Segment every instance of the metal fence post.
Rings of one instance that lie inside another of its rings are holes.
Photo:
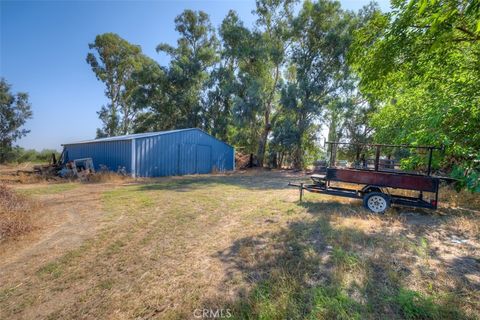
[[[303,189],[304,191],[303,187],[304,183],[301,183],[300,186],[300,202],[302,202],[303,196]]]
[[[375,161],[374,165],[375,171],[378,171],[379,169],[380,151],[380,147],[378,144],[376,147]]]

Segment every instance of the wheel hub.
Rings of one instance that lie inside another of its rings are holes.
[[[387,206],[387,202],[386,201],[383,197],[376,195],[369,198],[367,203],[370,210],[376,213],[383,212],[386,208]]]

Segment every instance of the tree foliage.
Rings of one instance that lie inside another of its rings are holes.
[[[0,81],[0,163],[10,160],[13,150],[13,143],[31,132],[23,127],[27,120],[32,117],[31,105],[28,99],[28,94],[21,92],[15,94],[11,92],[11,85],[7,83],[5,79],[1,78]]]
[[[116,34],[112,33],[105,33],[96,37],[94,42],[88,45],[92,52],[88,53],[86,60],[91,67],[98,80],[103,81],[106,87],[105,93],[110,102],[107,105],[102,107],[98,113],[99,118],[102,121],[103,127],[97,130],[97,137],[112,136],[130,133],[136,116],[135,100],[134,98],[138,85],[136,74],[140,72],[145,65],[152,65],[153,61],[142,54],[139,46],[133,45]]]
[[[351,40],[351,30],[354,21],[352,15],[342,10],[338,2],[324,1],[314,3],[306,1],[299,13],[292,23],[293,40],[291,54],[290,74],[282,91],[282,105],[287,114],[289,114],[295,131],[293,142],[290,147],[294,152],[292,159],[294,168],[302,168],[304,164],[304,155],[319,128],[320,116],[326,114],[328,105],[334,100],[338,100],[349,85],[350,81],[349,67],[345,62]]]
[[[355,67],[361,78],[360,89],[379,106],[379,111],[372,115],[371,122],[375,130],[375,139],[381,142],[408,143],[420,145],[446,145],[446,155],[442,163],[436,162],[446,168],[458,164],[471,164],[480,152],[480,83],[477,78],[480,73],[480,7],[477,1],[438,0],[430,1],[397,1],[392,1],[393,11],[387,14],[376,12],[365,27],[357,31],[355,48],[351,54]]]

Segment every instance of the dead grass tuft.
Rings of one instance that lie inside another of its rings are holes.
[[[464,190],[458,192],[450,187],[445,187],[440,189],[439,199],[441,203],[448,203],[448,207],[455,208],[466,209],[480,211],[480,193],[474,193]]]
[[[454,218],[450,221],[449,228],[459,235],[466,236],[473,238],[480,238],[480,217],[477,215],[473,215],[471,216],[458,216]]]
[[[3,184],[0,184],[0,242],[1,242],[9,238],[14,238],[30,231],[33,229],[31,218],[31,213],[34,207],[34,203],[22,195],[18,194]]]
[[[95,174],[90,175],[86,181],[84,182],[91,183],[110,183],[127,182],[132,180],[133,179],[129,176],[124,175],[116,173],[117,172],[108,171],[106,172],[99,172]]]

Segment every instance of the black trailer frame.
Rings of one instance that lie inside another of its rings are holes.
[[[365,207],[377,213],[383,213],[392,204],[398,205],[431,209],[437,209],[438,203],[438,193],[441,177],[431,177],[432,155],[434,150],[444,150],[444,147],[424,146],[398,145],[376,144],[364,144],[337,142],[325,142],[325,144],[330,146],[330,160],[325,175],[311,175],[312,184],[296,183],[290,183],[287,185],[299,188],[300,198],[302,202],[304,190],[310,192],[357,199],[363,199]],[[428,165],[426,174],[411,173],[393,170],[382,170],[379,165],[380,161],[381,147],[388,147],[422,149],[428,149]],[[335,167],[334,150],[339,145],[356,145],[366,147],[376,147],[375,157],[374,169],[362,168],[348,169]],[[391,189],[399,189],[415,191],[419,192],[418,197],[398,195],[389,193]],[[342,182],[359,185],[364,187],[355,189],[332,186],[330,182]],[[424,200],[424,192],[434,193],[434,198],[429,201]]]

